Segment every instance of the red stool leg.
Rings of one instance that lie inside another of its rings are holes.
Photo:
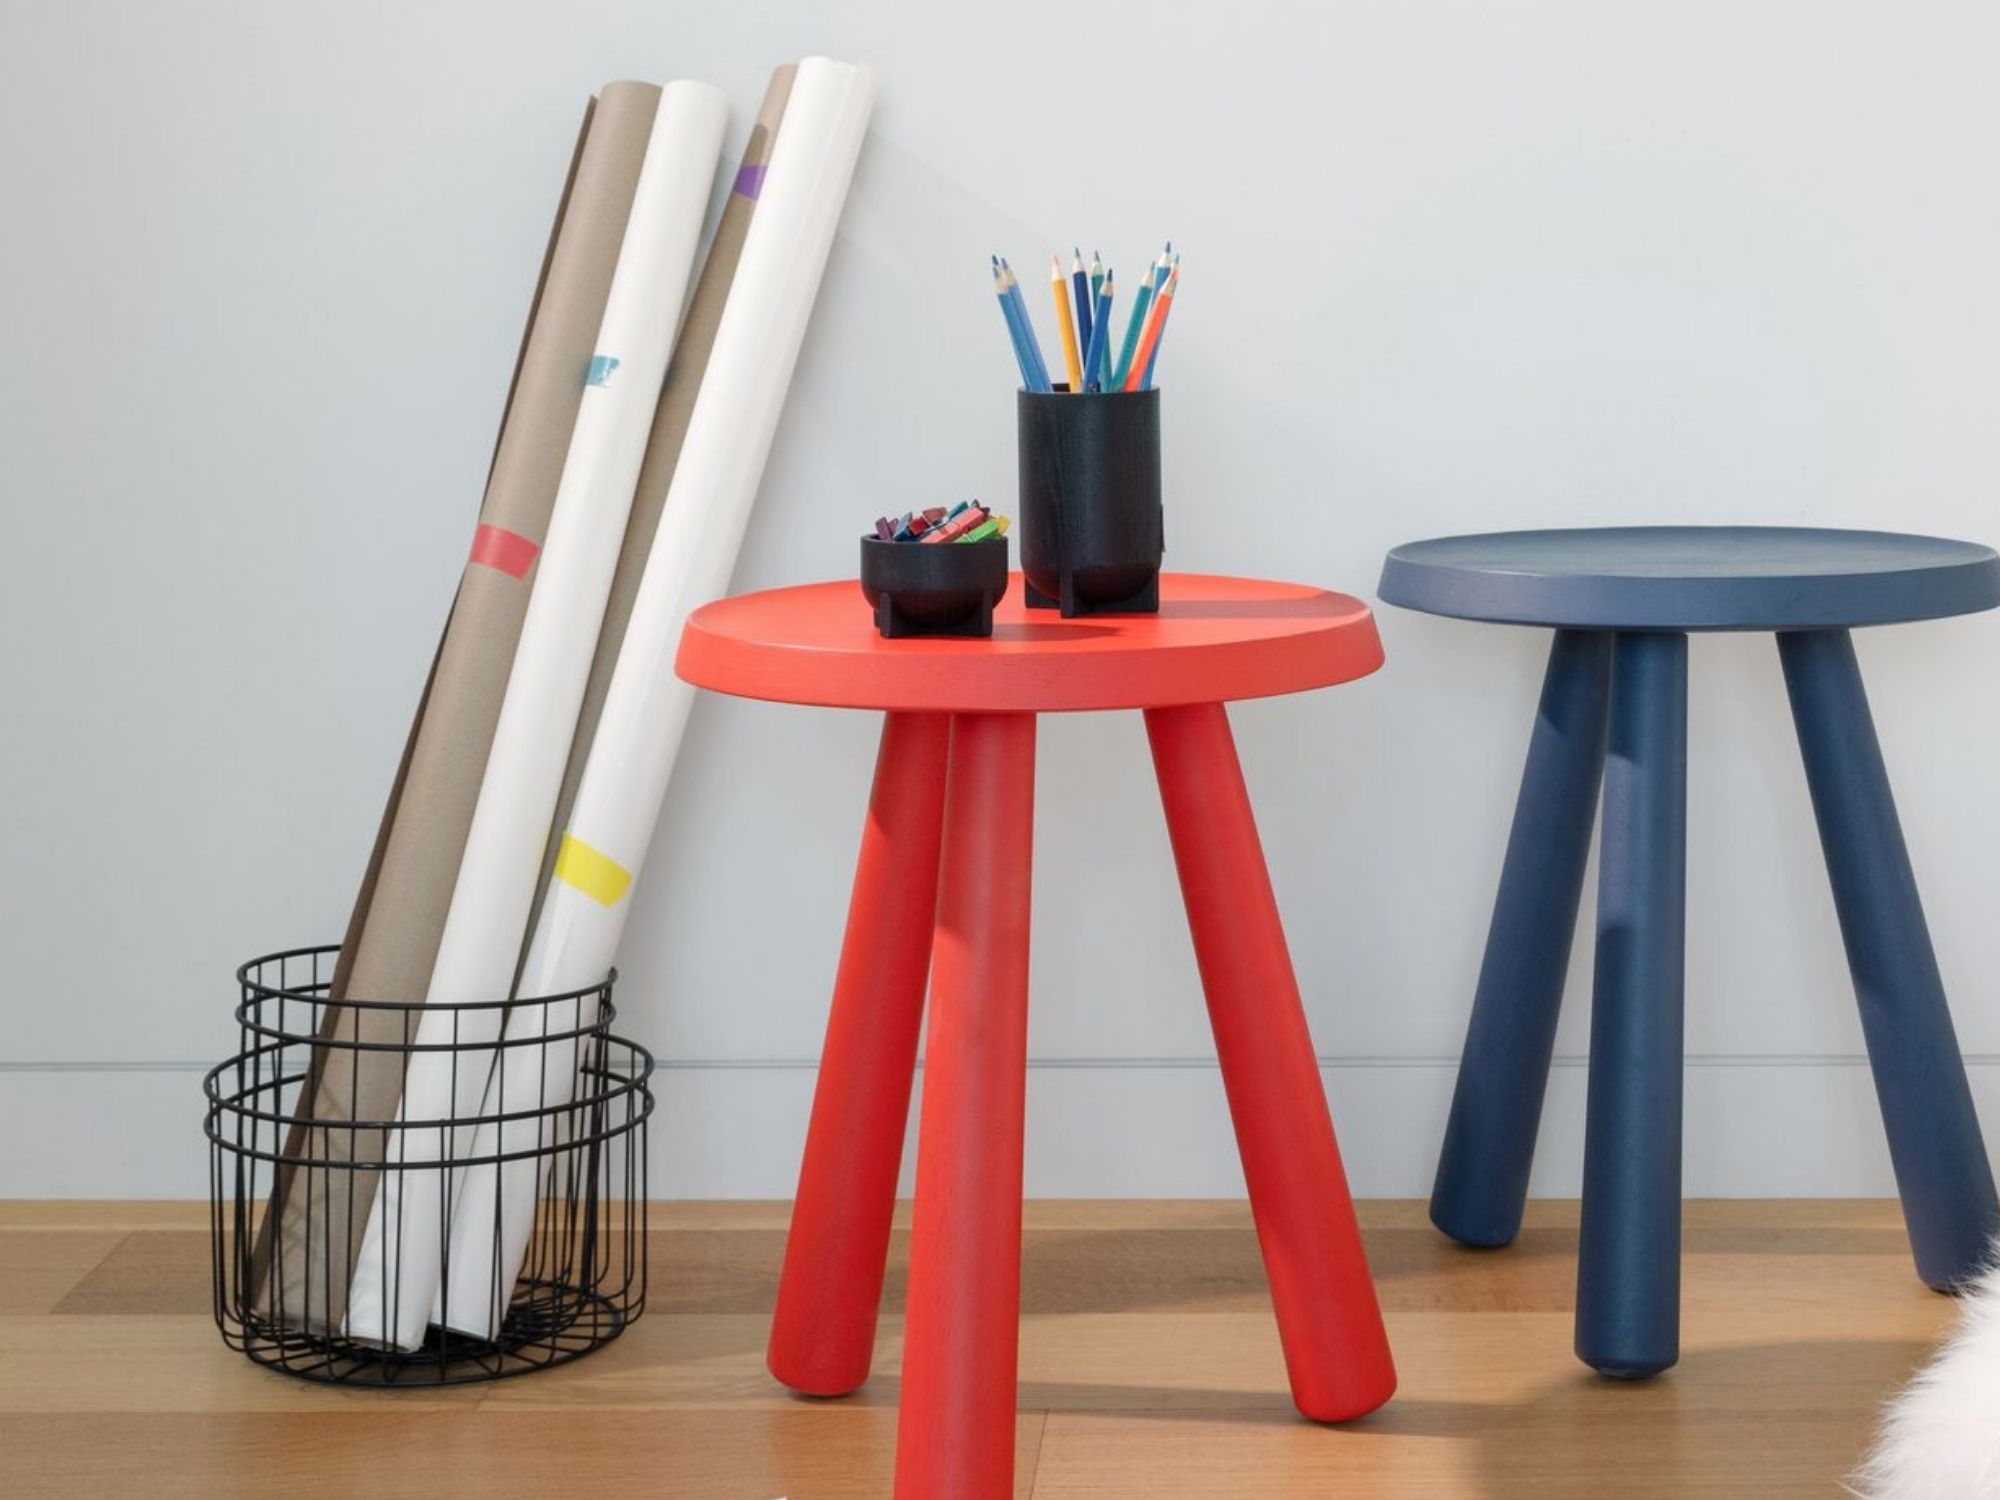
[[[791,1389],[819,1396],[843,1395],[863,1384],[869,1372],[930,963],[950,720],[943,714],[890,713],[885,718],[767,1355],[770,1372]]]
[[[954,723],[933,964],[931,1016],[927,1041],[895,1480],[896,1500],[1011,1500],[1015,1436],[1035,724],[1032,715],[959,715]]]
[[[1314,1052],[1225,710],[1219,703],[1146,711],[1149,738],[1295,1402],[1304,1416],[1337,1422],[1361,1416],[1387,1401],[1395,1389],[1395,1373],[1332,1127]]]

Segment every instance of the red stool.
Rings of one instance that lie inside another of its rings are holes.
[[[1394,1392],[1395,1374],[1223,702],[1321,688],[1367,675],[1383,660],[1371,612],[1355,599],[1303,586],[1196,575],[1163,576],[1160,613],[1070,620],[1024,609],[1018,575],[987,639],[881,639],[852,581],[726,598],[692,614],[676,669],[696,686],[762,700],[882,710],[886,714],[769,1348],[769,1369],[789,1388],[824,1397],[854,1391],[868,1375],[929,971],[931,988],[896,1470],[899,1500],[1001,1500],[1013,1493],[1035,722],[1039,711],[1143,709],[1295,1403],[1312,1420],[1347,1421],[1377,1408]]]

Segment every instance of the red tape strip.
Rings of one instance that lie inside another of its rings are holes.
[[[497,569],[517,579],[523,578],[532,566],[540,550],[539,545],[525,537],[498,527],[482,524],[476,528],[470,552],[470,561]]]

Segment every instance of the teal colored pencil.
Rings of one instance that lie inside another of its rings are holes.
[[[1136,293],[1118,360],[1105,389],[1112,391],[1122,391],[1144,327],[1146,313],[1155,291],[1155,283],[1150,270]]]

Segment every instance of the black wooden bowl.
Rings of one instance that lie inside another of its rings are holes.
[[[863,595],[874,609],[877,628],[884,637],[936,636],[991,637],[992,611],[1008,590],[1008,545],[1004,535],[976,542],[895,542],[865,535],[861,539],[860,583]]]

